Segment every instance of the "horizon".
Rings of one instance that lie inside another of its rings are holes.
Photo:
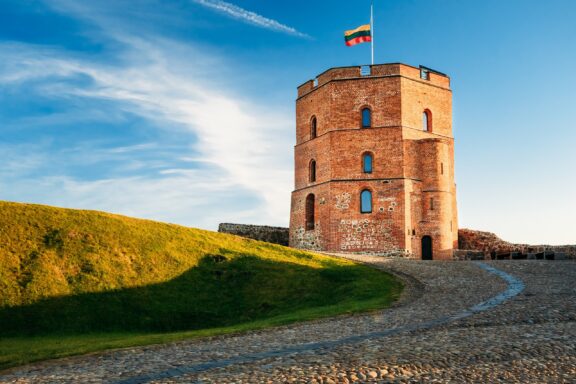
[[[76,0],[5,0],[0,18],[0,106],[0,155],[5,162],[0,174],[0,199],[5,200],[108,212],[212,230],[224,222],[287,227],[294,176],[293,159],[296,87],[332,67],[370,65],[370,43],[346,48],[343,33],[368,22],[371,2],[351,8],[343,2],[295,2],[280,4],[249,0],[141,0],[135,5],[107,0],[92,5]],[[414,1],[375,1],[375,65],[400,62],[412,66],[424,65],[446,74],[451,79],[459,228],[490,232],[511,243],[542,245],[575,245],[576,239],[572,218],[576,216],[576,180],[570,177],[576,164],[571,145],[576,139],[576,127],[572,105],[576,79],[570,75],[576,65],[576,27],[571,17],[576,11],[576,2],[557,0],[544,4],[532,0],[490,1],[478,4],[433,0],[425,3]]]

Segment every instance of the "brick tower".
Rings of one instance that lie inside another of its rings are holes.
[[[402,64],[384,64],[365,67],[346,67],[330,69],[300,86],[296,104],[295,189],[292,194],[290,226],[290,245],[299,248],[337,252],[400,253],[423,259],[450,259],[457,244],[458,228],[454,174],[454,143],[452,129],[450,77],[425,67],[417,68]]]

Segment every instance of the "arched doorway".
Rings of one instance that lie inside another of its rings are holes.
[[[432,239],[430,236],[424,236],[423,235],[421,244],[422,254],[422,260],[433,260],[433,256]]]

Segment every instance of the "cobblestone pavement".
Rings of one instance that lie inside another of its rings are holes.
[[[576,263],[572,261],[495,261],[482,264],[470,262],[428,262],[361,256],[353,257],[397,274],[405,280],[407,287],[400,301],[393,307],[369,314],[332,318],[243,334],[121,350],[31,365],[12,370],[0,376],[1,383],[205,383],[346,383],[359,382],[384,383],[576,383]],[[507,282],[490,267],[521,280],[525,286],[523,290],[511,277]],[[489,308],[505,298],[501,292],[506,292],[512,297],[500,304]],[[488,301],[488,306],[477,305]]]

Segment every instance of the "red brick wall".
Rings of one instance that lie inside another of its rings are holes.
[[[399,250],[421,257],[421,236],[432,235],[434,258],[451,258],[454,246],[457,242],[457,219],[454,178],[454,156],[451,121],[451,94],[448,77],[432,73],[429,80],[421,80],[419,69],[400,64],[374,65],[370,76],[361,76],[359,67],[333,68],[318,76],[318,85],[308,82],[299,87],[296,108],[295,187],[293,192],[290,231],[290,244],[296,247],[341,252],[369,252],[382,253]],[[309,193],[316,195],[315,230],[305,230],[305,200]],[[360,193],[364,188],[373,192],[373,213],[360,213]],[[365,151],[374,154],[373,173],[365,174],[362,169],[362,155]],[[372,127],[361,129],[361,110],[368,106],[372,112]],[[432,132],[422,131],[422,113],[426,108],[432,113]],[[316,182],[309,181],[309,163],[313,158],[317,165]],[[312,139],[310,135],[311,120],[314,115],[317,122],[317,137]],[[430,199],[434,199],[434,206],[432,210]]]
[[[360,77],[358,78],[344,81],[338,80],[316,87],[314,91],[305,95],[298,99],[296,107],[296,120],[297,144],[310,140],[310,126],[312,117],[316,115],[317,123],[317,135],[320,136],[330,131],[356,129],[361,127],[361,110],[367,106],[380,106],[372,110],[372,127],[399,127],[401,123],[400,77],[378,78]]]

